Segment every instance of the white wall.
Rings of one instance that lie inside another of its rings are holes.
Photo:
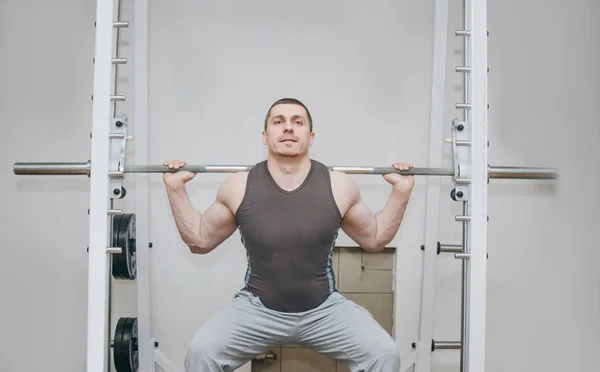
[[[297,96],[312,109],[317,136],[311,155],[326,164],[387,165],[394,161],[409,161],[422,166],[427,160],[433,2],[381,1],[376,3],[307,1],[294,5],[265,0],[239,3],[181,1],[151,1],[150,60],[150,163],[178,157],[199,164],[253,164],[266,156],[260,140],[261,122],[270,103],[281,96]],[[594,352],[600,344],[599,273],[593,268],[600,257],[594,241],[600,203],[596,190],[600,135],[598,100],[599,29],[593,21],[600,16],[600,6],[594,1],[547,2],[530,0],[489,2],[489,36],[490,164],[561,166],[559,185],[528,181],[491,181],[489,202],[488,371],[579,371],[595,369]],[[1,260],[0,370],[9,372],[45,369],[79,371],[85,369],[88,181],[85,177],[16,177],[11,169],[15,161],[84,161],[89,158],[95,2],[57,1],[0,2],[0,110],[3,114],[0,175],[5,208],[1,208],[3,246]],[[246,259],[237,234],[208,256],[190,256],[175,228],[160,176],[151,177],[152,326],[162,350],[180,365],[190,338],[205,318],[229,301],[233,292],[242,286]],[[405,221],[394,243],[399,247],[397,315],[398,345],[405,352],[417,335],[425,179],[419,177]],[[435,339],[457,340],[460,316],[460,263],[448,255],[439,257],[436,304]],[[461,39],[451,35],[461,24],[461,2],[452,2],[448,53],[447,122],[461,113],[452,108],[461,98],[461,75],[453,72],[454,66],[462,64]],[[447,197],[452,185],[444,181],[440,218],[440,242],[459,243],[461,225],[452,221],[462,208]],[[199,175],[188,187],[194,205],[202,211],[209,206],[224,175]],[[135,282],[114,284],[113,324],[119,316],[136,315]],[[356,176],[366,200],[375,212],[385,204],[389,189],[382,178]],[[457,371],[457,351],[434,352],[433,371]],[[119,83],[120,93],[132,95],[131,66],[126,66]],[[132,56],[133,29],[123,30],[122,56]],[[128,183],[128,198],[116,203],[125,210],[134,210],[134,188]],[[123,2],[124,19],[132,19],[132,0]],[[119,111],[133,116],[130,103],[119,104]],[[344,235],[338,242],[351,243]]]

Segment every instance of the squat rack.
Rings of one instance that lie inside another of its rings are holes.
[[[487,155],[487,5],[485,0],[464,0],[464,28],[455,32],[456,36],[464,38],[464,65],[456,67],[456,72],[464,74],[464,101],[456,104],[456,109],[463,111],[463,118],[451,122],[452,138],[445,140],[453,147],[453,168],[442,168],[442,153],[445,92],[448,13],[448,0],[435,0],[432,84],[428,167],[401,171],[386,167],[333,166],[329,168],[352,174],[383,174],[391,172],[428,176],[425,221],[419,330],[419,339],[412,344],[414,351],[403,356],[403,372],[414,366],[416,372],[430,372],[431,352],[435,349],[461,349],[461,372],[477,372],[485,370],[487,238],[487,184],[493,178],[532,179],[555,179],[559,174],[553,168],[489,166]],[[96,21],[91,160],[86,162],[52,163],[14,163],[14,173],[18,175],[85,175],[90,178],[89,247],[87,349],[87,372],[103,372],[111,369],[110,304],[111,291],[109,269],[112,256],[125,248],[111,246],[111,237],[114,233],[113,217],[123,215],[123,210],[113,209],[113,201],[124,197],[123,178],[130,173],[135,177],[135,256],[137,268],[137,324],[135,337],[139,340],[131,357],[131,368],[138,367],[143,372],[154,372],[155,363],[168,372],[181,371],[158,347],[156,340],[152,338],[150,323],[150,274],[149,239],[149,196],[148,177],[150,173],[161,173],[169,170],[161,165],[148,165],[148,110],[148,0],[134,0],[134,82],[135,158],[138,165],[129,165],[125,160],[126,143],[132,138],[127,134],[128,120],[127,115],[117,115],[115,103],[127,99],[117,91],[117,66],[129,61],[118,56],[118,29],[129,26],[129,21],[120,21],[120,0],[98,0],[96,11]],[[437,254],[451,252],[462,261],[462,305],[460,341],[433,341],[433,316]],[[463,214],[455,217],[455,221],[462,222],[462,244],[442,244],[437,241],[441,177],[449,177],[455,182],[452,199],[463,203]],[[194,172],[227,173],[248,170],[249,165],[192,165],[184,168]]]

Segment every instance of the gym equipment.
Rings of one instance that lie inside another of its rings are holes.
[[[350,174],[373,175],[382,175],[392,173],[421,176],[450,176],[459,181],[466,176],[459,166],[457,169],[447,168],[432,168],[414,167],[408,170],[398,170],[392,167],[343,166],[327,166],[331,170]],[[231,173],[251,170],[252,165],[187,165],[176,170],[171,169],[162,165],[124,165],[113,171],[109,171],[109,176],[120,177],[127,173],[159,173],[185,171],[196,173]],[[91,167],[91,161],[79,163],[26,163],[18,162],[14,164],[13,171],[15,175],[90,175]],[[515,179],[557,179],[558,171],[552,168],[503,166],[488,166],[488,178]]]
[[[115,369],[119,372],[138,372],[139,367],[138,348],[137,317],[123,317],[118,320],[115,330],[114,337],[112,344]]]
[[[464,100],[454,106],[463,113],[462,119],[455,118],[451,124],[452,137],[443,141],[446,72],[448,0],[435,0],[431,104],[428,166],[400,172],[390,167],[334,166],[330,169],[353,174],[374,174],[399,173],[430,176],[427,180],[427,187],[420,310],[419,339],[412,344],[415,351],[403,356],[402,372],[414,367],[417,372],[429,372],[432,350],[461,349],[460,372],[484,372],[486,313],[487,233],[487,187],[490,179],[557,179],[557,169],[514,166],[492,166],[488,165],[487,110],[487,0],[464,0],[464,28],[455,32],[455,36],[463,38],[464,64],[454,69],[464,77]],[[114,14],[120,19],[120,0],[98,0],[96,4],[96,41],[95,45],[91,159],[86,162],[64,163],[15,163],[13,168],[15,175],[87,175],[90,179],[90,192],[87,345],[87,372],[104,372],[112,368],[106,346],[110,344],[110,283],[108,254],[113,256],[112,276],[116,278],[137,280],[138,317],[119,319],[113,344],[115,365],[118,371],[153,371],[155,363],[168,372],[179,371],[178,367],[158,349],[158,342],[152,338],[150,323],[150,289],[148,241],[149,201],[148,173],[160,173],[171,170],[161,165],[144,165],[148,158],[148,0],[134,0],[134,109],[136,121],[135,158],[139,165],[130,165],[125,162],[126,143],[133,138],[127,134],[128,120],[126,115],[117,115],[116,104],[128,99],[117,90],[117,67],[128,62],[127,58],[113,55],[120,27],[129,27],[129,21],[113,20]],[[462,260],[462,305],[460,341],[433,341],[433,326],[436,256],[441,253],[452,253],[456,259]],[[462,224],[462,244],[438,243],[440,177],[451,177],[455,184],[451,196],[453,200],[463,203],[463,213],[454,219]],[[135,175],[135,214],[125,214],[119,209],[113,209],[113,202],[126,196],[123,180],[127,174]],[[249,170],[248,165],[190,165],[181,169],[199,173],[225,173]],[[453,162],[451,169],[441,167],[442,143],[452,144]]]
[[[112,243],[114,247],[120,248],[120,253],[113,253],[112,274],[115,279],[133,280],[137,277],[136,261],[135,214],[122,214],[113,216]]]

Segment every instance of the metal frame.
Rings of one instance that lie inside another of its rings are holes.
[[[433,337],[433,322],[435,295],[439,215],[441,181],[440,177],[428,177],[425,208],[424,235],[424,251],[422,264],[419,327],[419,339],[414,345],[416,352],[416,358],[410,358],[402,363],[402,371],[407,371],[415,364],[415,371],[429,371],[431,358],[431,341]],[[429,167],[441,167],[443,153],[442,152],[443,132],[446,80],[447,27],[448,23],[448,0],[436,0],[434,14],[433,61],[431,99],[429,144]]]
[[[487,0],[470,0],[468,9],[471,32],[469,39],[471,72],[469,97],[471,105],[471,160],[472,170],[470,210],[470,223],[468,247],[468,262],[467,267],[468,287],[466,303],[467,309],[465,326],[467,338],[465,342],[465,372],[485,371],[487,267],[487,222],[488,152],[487,124],[488,119],[487,68],[487,54],[488,50],[487,41]]]
[[[108,326],[109,256],[107,252],[109,232],[110,207],[109,202],[109,180],[108,176],[110,152],[109,145],[109,127],[112,121],[111,104],[111,75],[114,28],[113,24],[115,5],[113,0],[98,1],[96,15],[95,55],[94,70],[92,131],[91,147],[91,162],[95,165],[90,177],[89,249],[88,267],[87,368],[87,372],[103,372],[107,364],[107,356],[109,348]]]
[[[154,372],[154,357],[153,352],[154,342],[151,331],[151,292],[149,218],[149,174],[135,174],[135,205],[137,225],[136,236],[137,251],[136,252],[138,272],[137,281],[138,354],[139,358],[139,370],[143,372]],[[148,0],[134,0],[134,115],[136,140],[135,153],[136,162],[147,163],[149,151],[148,146],[148,40],[149,6]]]
[[[485,0],[464,0],[464,29],[456,31],[456,35],[464,38],[464,66],[456,66],[456,72],[464,73],[464,101],[456,104],[456,109],[463,111],[463,120],[454,119],[451,126],[452,137],[449,141],[453,147],[453,159],[456,173],[453,199],[463,202],[463,214],[454,218],[462,224],[462,245],[445,250],[455,253],[455,258],[462,259],[461,322],[461,340],[457,342],[433,342],[433,318],[437,254],[441,251],[439,243],[436,251],[435,246],[438,229],[437,213],[433,216],[439,205],[439,186],[435,178],[429,178],[426,209],[419,338],[413,345],[417,350],[416,355],[410,355],[402,368],[403,372],[414,366],[416,372],[429,372],[431,368],[431,353],[433,349],[460,349],[460,372],[485,371],[486,297],[487,251],[487,187],[489,178],[500,178],[514,168],[501,169],[497,171],[488,166],[487,113],[487,5]],[[430,131],[430,157],[438,155],[434,140],[437,126],[434,119],[444,101],[441,93],[436,94],[436,89],[445,88],[445,75],[437,73],[436,66],[445,65],[446,53],[445,46],[438,45],[441,38],[445,41],[447,25],[447,0],[436,0],[434,40],[433,86]],[[430,158],[430,165],[440,166]],[[460,174],[460,167],[464,168],[465,174]]]

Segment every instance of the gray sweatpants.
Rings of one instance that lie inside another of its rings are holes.
[[[365,308],[349,300],[336,291],[319,307],[305,312],[295,313],[287,313],[270,310],[263,305],[260,299],[246,290],[242,290],[236,293],[231,303],[208,319],[197,332],[191,341],[185,361],[185,372],[204,372],[233,371],[256,356],[282,344],[294,344],[309,348],[345,365],[351,372],[396,372],[400,370],[400,358],[395,341],[379,324]]]

